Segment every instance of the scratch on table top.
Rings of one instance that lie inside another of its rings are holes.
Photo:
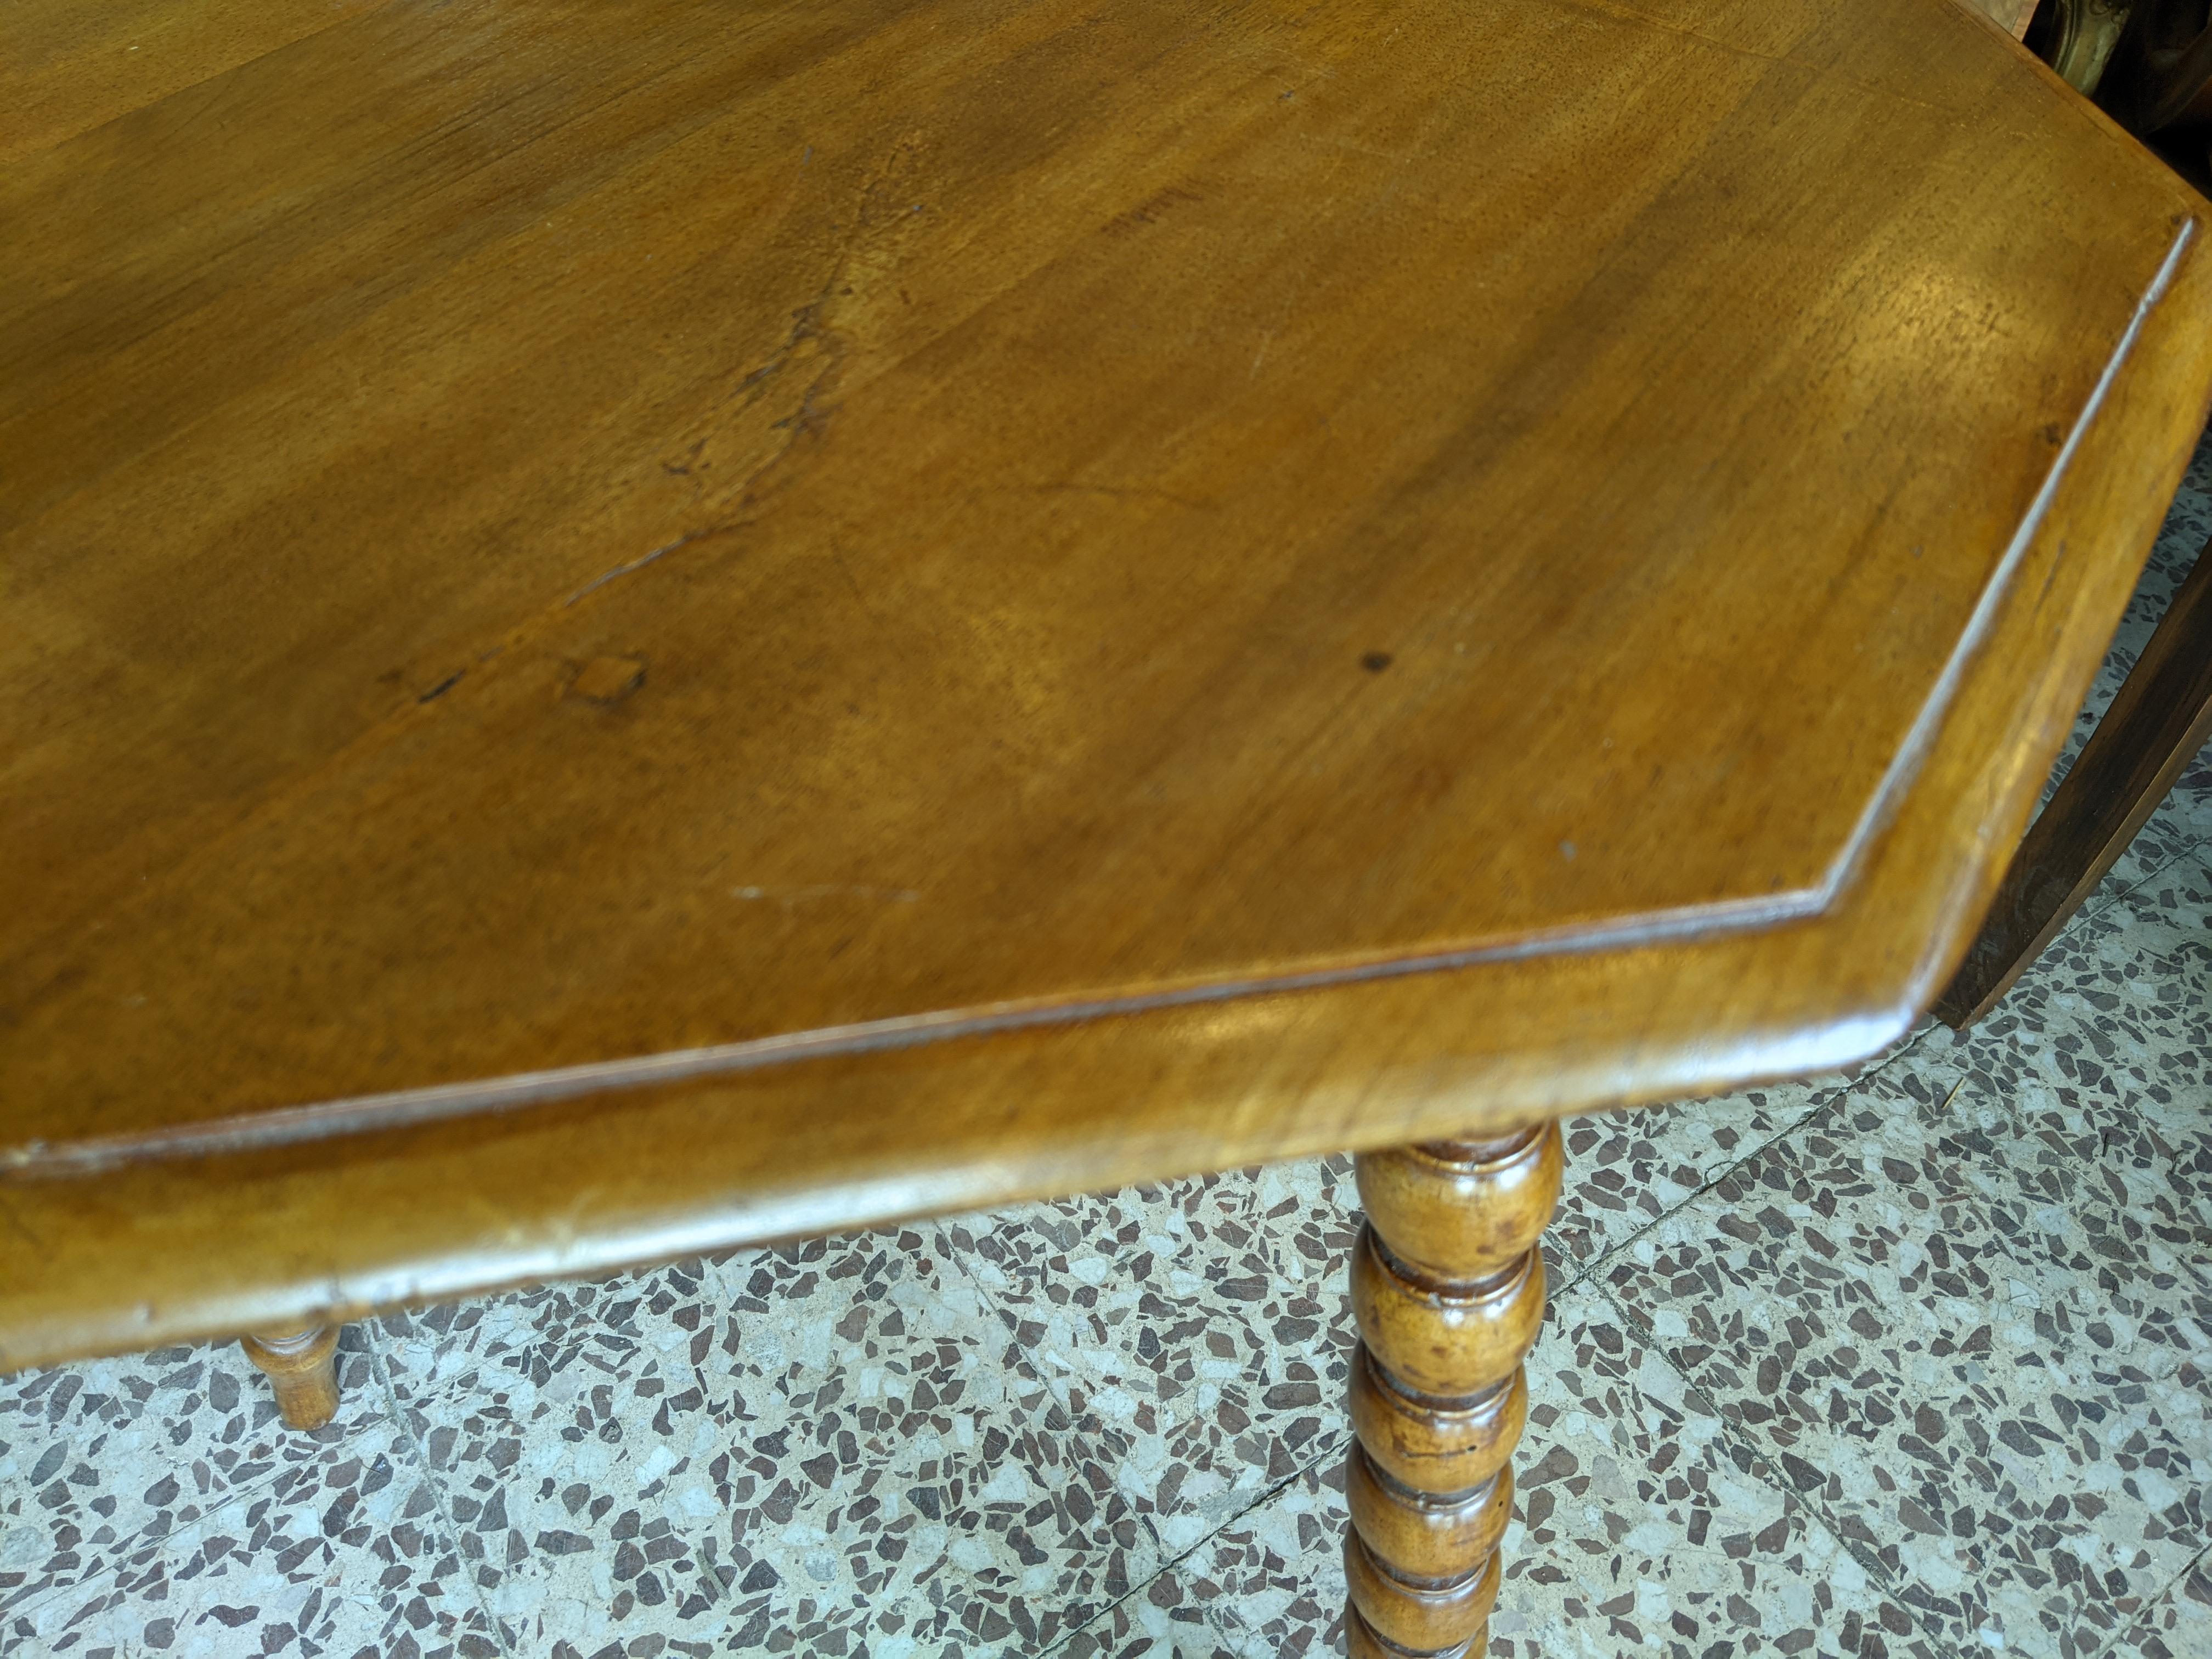
[[[611,581],[644,568],[667,555],[696,541],[732,531],[738,526],[733,523],[724,523],[689,532],[634,559],[615,566],[568,596],[563,603],[563,608],[573,606],[592,592]]]

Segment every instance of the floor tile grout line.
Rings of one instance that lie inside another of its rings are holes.
[[[1935,1027],[1923,1030],[1832,1088],[1815,1095],[1799,1115],[1734,1161],[1719,1166],[1680,1200],[1571,1273],[1551,1294],[1562,1297],[1613,1263],[1614,1260],[1713,1188],[1795,1134],[1867,1081],[1919,1048],[1935,1035]],[[1568,1178],[1572,1180],[1573,1168],[1569,1165]]]
[[[1258,1492],[1251,1503],[1243,1506],[1183,1550],[1164,1556],[1158,1568],[1140,1583],[1109,1604],[1078,1630],[1070,1632],[1054,1652],[1121,1606],[1139,1595],[1146,1589],[1204,1548],[1243,1518],[1268,1503],[1313,1470],[1321,1467],[1331,1455],[1342,1455],[1351,1431],[1346,1427],[1331,1440],[1328,1450],[1320,1453],[1278,1482]]]
[[[1795,1498],[1814,1513],[1852,1556],[1885,1587],[1913,1624],[1916,1632],[1926,1639],[1939,1640],[1927,1630],[1923,1612],[1896,1590],[1900,1580],[1869,1550],[1865,1550],[1844,1531],[1828,1506],[1824,1492],[1805,1493],[1769,1476],[1753,1476],[1766,1486]],[[1711,1412],[1729,1440],[1746,1451],[1756,1462],[1771,1469],[1774,1463],[1742,1434],[1735,1424],[1716,1409],[1711,1398],[1687,1375],[1647,1322],[1637,1318],[1631,1309],[1601,1285],[1593,1292],[1606,1300],[1625,1321],[1645,1338],[1648,1345]],[[1848,1086],[1825,1097],[1784,1134],[1778,1135],[1765,1144],[1769,1148],[1806,1126],[1831,1106],[1838,1106],[1851,1092]],[[2212,1558],[2212,1541],[2208,1541],[2192,1560],[2154,1596],[2147,1600],[2145,1612],[2193,1570],[2196,1563]],[[2116,1643],[2134,1627],[2133,1622],[2113,1634],[2111,1641],[2083,1654],[2081,1659],[2106,1659]],[[2116,1215],[2125,1213],[2124,1207],[2100,1192],[2087,1194],[2092,1202]],[[1946,1104],[1964,1088],[1968,1079],[1962,1075],[1944,1099]],[[1640,1237],[1651,1230],[1646,1226],[1634,1237]],[[1741,1162],[1747,1163],[1759,1155],[1756,1152]],[[1898,1051],[1900,1054],[1915,1045],[1910,1044]],[[1608,1252],[1607,1261],[1619,1252]]]
[[[1327,1448],[1276,1482],[1255,1490],[1250,1502],[1242,1505],[1189,1546],[1177,1552],[1161,1536],[1149,1516],[1139,1516],[1161,1555],[1156,1569],[1078,1627],[1067,1632],[1047,1652],[1058,1653],[1119,1607],[1139,1597],[1156,1582],[1208,1545],[1242,1518],[1266,1504],[1334,1455],[1342,1455],[1351,1432],[1347,1426],[1326,1439]],[[988,1285],[967,1270],[964,1251],[958,1254],[963,1273],[986,1305],[1004,1320],[1018,1320],[993,1295]],[[1071,1393],[1064,1393],[1040,1367],[1030,1366],[1030,1370],[1073,1415],[1075,1412]],[[1210,1613],[1206,1623],[1218,1637],[1224,1634]]]
[[[1298,1476],[1295,1473],[1282,1483],[1264,1488],[1254,1502],[1241,1508],[1199,1541],[1179,1553],[1174,1553],[1148,1517],[1141,1514],[1138,1516],[1161,1555],[1161,1571],[1202,1546],[1207,1540]],[[965,1259],[968,1252],[956,1252],[960,1271],[986,1306],[1011,1326],[1010,1334],[1018,1334],[1019,1319],[993,1295],[988,1285],[969,1270]],[[1030,1364],[1024,1355],[1020,1362],[1025,1370],[1047,1389],[1072,1419],[1081,1414],[1073,1400],[1073,1382],[1067,1380],[1065,1389],[1039,1365]],[[1328,1275],[1316,1274],[1314,1283],[1322,1284],[1327,1278],[1346,1271],[1340,1263]],[[1157,1571],[1142,1581],[1148,1585],[1159,1575]],[[1133,1190],[1127,1188],[1110,1189],[1115,1193]],[[1118,1606],[1126,1596],[1108,1605]],[[1076,1196],[1102,1196],[1107,1194],[1079,1194]]]
[[[1006,1326],[1003,1333],[1010,1345],[1018,1340],[1018,1322],[992,1292],[988,1284],[972,1270],[969,1260],[974,1248],[960,1249],[947,1236],[947,1261],[973,1292],[987,1316]],[[1156,1580],[1170,1565],[1164,1557],[1164,1546],[1147,1518],[1139,1513],[1136,1518],[1163,1557],[1157,1568],[1121,1595],[1107,1601],[1092,1617],[1065,1634],[1045,1650],[1048,1655],[1059,1653],[1080,1634]],[[1068,1389],[1060,1388],[1041,1366],[1031,1364],[1027,1355],[1016,1351],[1014,1359],[1016,1374],[1027,1374],[1073,1420],[1081,1415]],[[923,1223],[943,1234],[957,1224],[981,1238],[1006,1211],[966,1212]],[[734,1591],[725,1583],[723,1595],[733,1598]],[[997,1363],[1002,1372],[1006,1369],[1002,1357]]]
[[[1330,1438],[1327,1448],[1279,1481],[1261,1490],[1255,1498],[1186,1548],[1163,1560],[1158,1570],[1103,1608],[1083,1626],[1067,1633],[1048,1653],[1057,1653],[1118,1607],[1140,1595],[1144,1590],[1201,1550],[1246,1516],[1260,1509],[1311,1473],[1322,1468],[1331,1458],[1347,1453],[1352,1431],[1346,1426]],[[1209,1627],[1215,1625],[1209,1614]]]
[[[1331,1461],[1348,1455],[1354,1436],[1348,1422],[1328,1437],[1327,1449],[1319,1452],[1283,1480],[1268,1488],[1252,1503],[1243,1507],[1176,1559],[1178,1565],[1218,1537],[1241,1519],[1263,1507],[1307,1475],[1323,1470]],[[1218,1623],[1209,1615],[1208,1623],[1218,1632]]]
[[[989,1285],[970,1268],[967,1259],[971,1251],[955,1249],[951,1257],[964,1282],[971,1287],[986,1310],[1006,1326],[1008,1341],[1018,1343],[1019,1318],[992,1293]],[[1048,1651],[1056,1652],[1083,1629],[1087,1629],[1145,1586],[1150,1586],[1170,1565],[1166,1545],[1149,1517],[1139,1511],[1134,1517],[1151,1540],[1159,1558],[1156,1569],[1122,1596],[1107,1602],[1099,1613],[1065,1637]],[[1028,1354],[1017,1352],[1018,1369],[1032,1377],[1075,1423],[1087,1408],[1074,1404],[1074,1382],[1069,1378],[1054,1379],[1041,1364],[1031,1364]]]
[[[2201,1537],[2198,1550],[2146,1600],[2138,1615],[2114,1631],[2104,1644],[2081,1652],[2079,1659],[2114,1659],[2121,1642],[2194,1572],[2212,1561],[2212,1525],[2208,1525]],[[2072,1202],[2085,1202],[2104,1214],[2109,1219],[2119,1223],[2136,1212],[2130,1206],[2106,1192],[2091,1188]],[[2123,1101],[2124,1109],[2136,1111],[2132,1101]]]
[[[58,1597],[84,1589],[89,1583],[118,1577],[142,1550],[150,1549],[156,1557],[167,1553],[173,1540],[184,1533],[205,1525],[264,1492],[284,1477],[289,1467],[280,1458],[267,1474],[246,1486],[227,1489],[219,1500],[198,1513],[193,1519],[172,1527],[168,1533],[120,1553],[112,1566],[91,1577],[58,1586],[0,1610],[0,1620],[11,1622]],[[336,1451],[368,1433],[374,1423],[362,1423],[328,1443],[316,1443],[319,1450]],[[257,1374],[242,1382],[241,1388],[250,1397],[263,1380]],[[211,1357],[228,1345],[216,1341],[198,1345]],[[0,1659],[7,1659],[8,1650],[0,1647]],[[6,1634],[4,1624],[0,1624],[0,1638]]]
[[[2200,836],[2184,842],[2166,857],[2134,879],[2106,892],[2109,877],[2069,920],[2060,936],[2080,924],[2101,915],[2130,896],[2143,890],[2166,872],[2193,854],[2212,846],[2212,837]]]
[[[414,1429],[398,1398],[384,1346],[385,1337],[380,1318],[360,1321],[370,1357],[372,1372],[381,1391],[398,1438],[411,1454],[424,1481],[430,1490],[436,1512],[453,1544],[456,1560],[468,1586],[470,1601],[477,1607],[501,1653],[512,1659],[517,1656],[501,1621],[492,1614],[466,1551],[444,1481],[429,1455],[427,1443]]]
[[[1870,1551],[1865,1555],[1829,1510],[1823,1492],[1803,1493],[1772,1475],[1773,1463],[1719,1407],[1715,1399],[1683,1369],[1669,1349],[1650,1325],[1636,1316],[1632,1310],[1601,1285],[1595,1292],[1680,1381],[1686,1391],[1695,1397],[1720,1428],[1720,1435],[1749,1458],[1752,1467],[1740,1471],[1784,1499],[1805,1509],[1881,1588],[1885,1599],[1895,1601],[1913,1625],[1915,1635],[1927,1636],[1923,1622],[1896,1591],[1897,1576]]]
[[[1853,1076],[1816,1095],[1790,1122],[1747,1152],[1744,1156],[1720,1168],[1684,1198],[1564,1280],[1550,1291],[1548,1299],[1555,1301],[1573,1292],[1590,1276],[1651,1231],[1728,1176],[1771,1150],[1850,1094],[1858,1085],[1918,1048],[1935,1033],[1929,1027],[1883,1055]],[[1250,1504],[1243,1506],[1184,1551],[1170,1555],[1164,1553],[1158,1569],[1077,1630],[1070,1632],[1051,1651],[1056,1652],[1127,1601],[1142,1594],[1150,1585],[1211,1541],[1247,1514],[1266,1504],[1310,1470],[1319,1466],[1329,1454],[1323,1453],[1279,1483],[1261,1490]],[[984,1284],[969,1275],[980,1297],[1005,1318],[1003,1310]],[[1843,1538],[1824,1510],[1820,1511],[1823,1523],[1849,1548],[1850,1540]],[[1619,1306],[1600,1284],[1594,1291],[1610,1305]],[[1344,1437],[1340,1433],[1331,1449],[1340,1453]],[[1155,1531],[1153,1536],[1164,1553],[1166,1547]],[[1726,1420],[1715,1412],[1716,1419],[1726,1425]],[[1685,1387],[1695,1388],[1685,1376]],[[1680,1374],[1668,1357],[1667,1363]]]
[[[174,1540],[185,1534],[206,1526],[244,1504],[250,1504],[281,1479],[285,1470],[280,1467],[250,1486],[227,1491],[220,1501],[160,1537],[119,1554],[113,1565],[87,1578],[51,1589],[23,1602],[8,1607],[0,1616],[9,1622],[69,1594],[85,1591],[89,1585],[118,1577],[142,1551],[150,1551],[155,1558],[167,1554]],[[368,1431],[367,1425],[328,1443],[331,1451],[345,1446]],[[0,1648],[0,1659],[5,1659],[7,1650]]]
[[[1018,1341],[1019,1318],[994,1296],[988,1285],[971,1268],[968,1259],[974,1248],[964,1250],[955,1247],[948,1258],[985,1309],[1006,1326],[1009,1341]],[[1017,1352],[1016,1365],[1048,1392],[1072,1416],[1078,1413],[1071,1395],[1072,1383],[1063,1389],[1042,1365],[1032,1364],[1027,1353]],[[988,1216],[994,1219],[1004,1212],[983,1212],[948,1218],[934,1224],[940,1231],[957,1221],[979,1221]],[[995,1231],[995,1227],[978,1229],[978,1235]],[[1011,1206],[1026,1208],[1032,1206]]]
[[[2150,1618],[2154,1609],[2167,1600],[2191,1576],[2212,1561],[2212,1542],[2209,1542],[2185,1564],[2154,1595],[2146,1598],[2143,1607],[2136,1618],[2115,1631],[2106,1643],[2081,1659],[2115,1659],[2118,1653],[2118,1644]]]
[[[1756,1463],[1771,1469],[1772,1464],[1723,1413],[1720,1412],[1713,1398],[1685,1371],[1653,1328],[1635,1316],[1632,1310],[1601,1285],[1595,1290],[1616,1312],[1644,1338],[1648,1346],[1704,1404],[1731,1443],[1741,1449]],[[1862,1081],[1917,1047],[1934,1032],[1932,1028],[1896,1050],[1878,1066],[1869,1068],[1845,1085],[1825,1096],[1789,1127],[1721,1174],[1708,1187],[1717,1184],[1795,1134],[1833,1108],[1839,1108]],[[1792,1486],[1765,1476],[1753,1475],[1760,1483],[1806,1506],[1858,1563],[1887,1589],[1896,1585],[1896,1576],[1875,1556],[1869,1559],[1828,1509],[1824,1493],[1802,1494]],[[1622,1245],[1623,1249],[1652,1231],[1647,1226]],[[1899,1598],[1920,1634],[1922,1623]],[[1958,1094],[1963,1078],[1946,1096],[1946,1103]],[[1620,1251],[1608,1252],[1607,1261]]]

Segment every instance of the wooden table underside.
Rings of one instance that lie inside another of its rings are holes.
[[[1853,1062],[1893,1040],[1942,986],[1997,879],[2203,423],[2212,362],[2199,203],[1988,24],[1941,0],[1419,0],[1308,9],[882,0],[848,7],[82,6],[33,0],[0,28],[0,222],[20,228],[0,276],[0,532],[13,628],[0,653],[11,903],[0,959],[0,1364],[245,1331],[303,1419],[326,1407],[325,1324],[368,1309],[900,1217],[1346,1147],[1364,1152],[1352,1590],[1367,1623],[1406,1651],[1456,1651],[1487,1606],[1558,1152],[1551,1118]]]

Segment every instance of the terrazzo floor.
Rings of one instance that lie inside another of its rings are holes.
[[[1328,1158],[709,1260],[380,1319],[346,1331],[338,1419],[313,1436],[283,1431],[262,1382],[234,1345],[190,1347],[0,1378],[0,1655],[588,1656],[1297,1656],[1340,1651],[1345,1255],[1353,1237],[1348,1160]],[[1530,1367],[1531,1409],[1494,1656],[2212,1658],[2212,751],[2196,764],[2057,945],[1968,1041],[1930,1026],[1862,1073],[1569,1125],[1570,1192],[1552,1234],[1553,1305]],[[2201,451],[2079,728],[2092,727],[2212,526],[2212,444]]]

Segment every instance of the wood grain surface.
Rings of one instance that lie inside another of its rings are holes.
[[[327,11],[197,8],[144,63],[44,4],[0,24],[29,97],[1,129],[0,222],[28,228],[0,269],[0,766],[10,894],[0,958],[0,1361],[125,1346],[957,1204],[1498,1124],[1858,1058],[1895,1035],[1964,947],[2205,412],[2207,281],[2191,195],[1981,21],[1935,0],[1085,8],[981,3],[501,9],[465,3]]]

